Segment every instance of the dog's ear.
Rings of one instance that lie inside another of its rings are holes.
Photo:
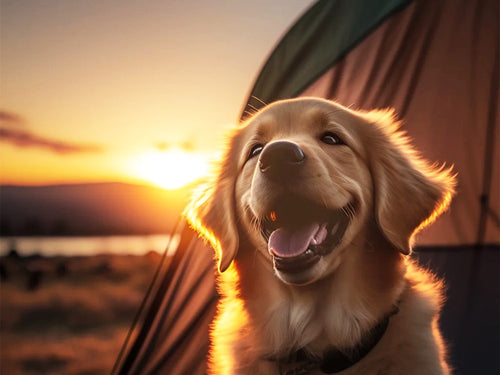
[[[375,218],[379,227],[386,238],[403,254],[410,254],[414,235],[421,229],[429,224],[447,208],[454,193],[455,176],[451,174],[451,170],[429,165],[426,161],[419,157],[409,144],[408,138],[398,130],[400,123],[395,120],[393,110],[373,111],[365,114],[365,118],[374,125],[372,129],[373,133],[368,145],[370,167],[372,175],[374,191],[374,204]]]
[[[221,163],[217,164],[214,172],[209,182],[200,189],[194,196],[184,213],[190,223],[204,238],[210,242],[216,253],[219,271],[224,272],[230,265],[237,253],[239,241],[235,215],[235,201],[234,192],[237,169],[235,161],[237,156],[232,154],[237,147],[229,146],[223,158]]]

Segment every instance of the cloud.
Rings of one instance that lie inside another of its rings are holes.
[[[46,138],[25,130],[0,128],[0,141],[6,142],[22,148],[39,148],[59,154],[84,153],[95,153],[104,151],[103,146],[88,144],[79,144],[67,142],[59,140]]]
[[[186,151],[193,151],[195,148],[195,144],[190,140],[186,140],[181,144],[181,148]]]
[[[156,143],[155,146],[156,149],[163,152],[163,151],[167,151],[171,146],[169,143],[165,142],[158,142],[160,143]]]
[[[0,123],[3,127],[0,127],[0,141],[8,143],[23,148],[39,148],[59,154],[84,153],[94,153],[104,151],[103,147],[98,145],[73,143],[55,139],[53,139],[38,135],[26,128],[26,122],[23,117],[15,113],[3,110],[0,110]],[[22,129],[18,128],[22,125]]]
[[[21,116],[14,113],[0,110],[0,122],[9,125],[23,125],[25,122],[23,118]]]
[[[158,151],[164,152],[169,150],[173,148],[177,148],[186,151],[191,151],[195,150],[195,144],[190,140],[185,140],[184,142],[172,144],[164,141],[156,143],[154,146]]]

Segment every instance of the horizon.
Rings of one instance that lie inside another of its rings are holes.
[[[177,223],[196,185],[172,190],[163,189],[157,186],[141,185],[115,182],[111,183],[79,184],[32,186],[22,186],[10,185],[0,187],[0,237],[33,236],[87,236],[168,234]]]
[[[205,179],[203,175],[198,179],[190,182],[182,186],[171,188],[165,188],[153,182],[141,179],[127,181],[123,180],[104,180],[72,181],[52,181],[44,183],[45,182],[21,183],[6,183],[0,182],[0,188],[5,187],[33,188],[50,187],[82,186],[93,185],[123,185],[145,187],[161,190],[165,190],[167,192],[176,192],[185,190],[202,183]]]

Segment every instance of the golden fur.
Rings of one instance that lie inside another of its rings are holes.
[[[449,171],[429,165],[418,156],[400,132],[392,111],[358,112],[323,99],[306,98],[276,102],[257,113],[231,135],[225,154],[212,181],[194,200],[186,212],[191,223],[215,248],[219,268],[218,287],[222,296],[211,332],[210,372],[216,374],[279,374],[278,365],[272,358],[284,357],[301,348],[312,356],[320,356],[329,348],[348,348],[356,345],[371,328],[397,306],[400,311],[391,317],[387,330],[378,344],[360,361],[341,374],[448,374],[449,370],[445,360],[445,350],[437,324],[442,299],[441,282],[409,260],[414,235],[446,209],[453,194],[454,178]],[[292,194],[331,210],[342,210],[350,220],[339,244],[315,264],[297,273],[283,272],[273,266],[273,258],[260,228],[281,194]],[[252,157],[251,153],[265,152],[254,145],[266,146],[284,140],[298,144],[307,157],[305,166],[289,185],[279,186],[267,180],[259,166],[259,156]],[[321,137],[327,131],[338,135],[345,144],[337,145],[326,144]]]

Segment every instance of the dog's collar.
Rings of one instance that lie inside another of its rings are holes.
[[[396,306],[394,310],[388,314],[374,327],[368,332],[356,346],[342,350],[335,348],[326,351],[321,358],[312,358],[304,349],[300,349],[289,356],[284,358],[268,358],[272,361],[277,362],[281,375],[301,375],[306,374],[313,370],[319,370],[327,374],[334,374],[344,370],[354,365],[364,358],[378,343],[384,335],[388,327],[390,318],[394,315],[398,313],[400,307]]]

